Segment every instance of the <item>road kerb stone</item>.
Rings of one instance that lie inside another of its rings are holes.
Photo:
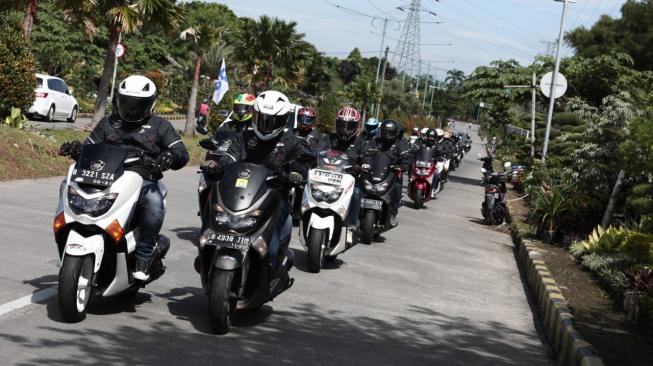
[[[589,343],[583,340],[573,326],[574,318],[569,309],[566,300],[546,264],[541,258],[541,254],[534,245],[523,240],[520,232],[516,225],[511,224],[511,232],[517,251],[518,266],[525,278],[543,323],[543,328],[547,339],[556,356],[558,365],[563,366],[604,366],[603,362]],[[508,202],[508,210],[512,209],[510,202]]]

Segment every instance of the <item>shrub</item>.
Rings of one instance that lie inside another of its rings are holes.
[[[581,241],[577,241],[572,243],[569,247],[569,251],[571,255],[578,259],[580,258],[587,253],[587,250],[585,246],[585,242]]]
[[[625,275],[628,281],[627,286],[628,289],[634,291],[645,292],[649,290],[653,290],[653,272],[650,268],[646,267],[640,267],[642,268],[632,269],[625,272]]]
[[[584,256],[582,260],[582,266],[588,270],[596,279],[603,288],[614,298],[618,300],[623,296],[623,293],[627,287],[627,278],[623,271],[636,264],[632,259],[620,254],[610,254],[604,255],[592,253]]]
[[[643,262],[647,262],[651,261],[653,252],[653,235],[636,232],[628,234],[620,247],[621,252],[632,257],[637,260]]]
[[[627,231],[623,227],[617,228],[611,226],[604,230],[599,224],[584,243],[585,249],[590,253],[613,253],[618,251],[621,244],[626,238]]]
[[[34,61],[27,42],[20,26],[11,21],[8,21],[0,26],[0,120],[9,115],[13,106],[21,111],[27,110],[34,101],[35,71]]]
[[[564,188],[558,185],[552,185],[548,190],[540,189],[534,189],[532,192],[533,196],[532,198],[529,216],[529,220],[533,223],[537,224],[539,228],[545,229],[549,231],[553,231],[557,229],[562,215],[569,208],[565,201]]]

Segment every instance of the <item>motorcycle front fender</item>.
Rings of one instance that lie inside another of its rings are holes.
[[[329,234],[329,242],[332,238],[335,226],[334,216],[321,217],[313,213],[309,220],[308,229],[306,233],[307,238],[312,229],[324,230],[328,230]]]
[[[90,254],[94,254],[94,272],[97,272],[100,268],[104,252],[104,239],[103,235],[99,234],[88,237],[84,237],[74,230],[70,230],[69,232],[64,250],[64,255],[77,256],[81,257]]]
[[[244,258],[242,252],[220,250],[217,253],[214,260],[214,267],[221,270],[235,270],[241,267]]]

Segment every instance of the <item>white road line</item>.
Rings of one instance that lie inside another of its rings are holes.
[[[32,304],[34,304],[47,299],[57,294],[57,287],[50,287],[42,290],[37,291],[31,294],[10,302],[0,305],[0,316],[11,312]]]

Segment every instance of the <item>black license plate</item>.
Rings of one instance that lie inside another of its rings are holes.
[[[74,168],[72,174],[72,181],[79,183],[95,185],[100,186],[107,187],[111,185],[115,182],[115,173],[103,172],[84,169]]]
[[[383,202],[379,200],[367,199],[362,199],[361,203],[361,207],[364,209],[370,209],[380,211],[382,210]]]
[[[209,244],[215,245],[220,247],[239,250],[248,250],[250,242],[250,238],[234,234],[220,233],[211,233],[208,237]]]

